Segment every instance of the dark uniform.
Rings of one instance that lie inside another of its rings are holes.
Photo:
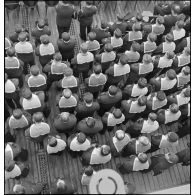
[[[188,37],[186,37],[181,40],[179,44],[177,44],[175,51],[175,53],[181,53],[183,51],[185,47],[190,47],[190,36]]]
[[[56,21],[57,27],[59,35],[59,38],[61,38],[62,33],[65,32],[69,32],[70,27],[72,19],[73,16],[74,18],[74,11],[75,13],[74,7],[73,5],[65,2],[65,3],[61,1],[61,3],[60,1],[56,7],[56,14],[57,12]]]
[[[180,165],[184,166],[186,166],[190,165],[191,159],[191,153],[190,146],[188,143],[188,148],[182,150],[176,153],[176,155],[177,155],[179,159],[178,163],[183,163]]]
[[[60,52],[62,56],[62,60],[65,61],[69,60],[67,61],[71,62],[71,59],[74,58],[74,50],[76,43],[76,41],[74,37],[69,37],[71,36],[67,33],[65,32],[63,33],[62,34],[62,39],[58,39],[57,43],[59,51]]]
[[[52,60],[55,53],[55,49],[53,44],[49,42],[49,36],[47,35],[42,35],[40,38],[41,44],[36,48],[35,53],[38,57],[39,55],[39,61],[43,68],[48,62],[50,62]]]
[[[37,23],[35,28],[33,29],[31,34],[35,39],[35,44],[37,47],[40,43],[41,44],[40,38],[41,36],[46,34],[46,35],[50,36],[51,34],[51,32],[45,21],[42,19],[40,19]]]
[[[95,32],[92,32],[88,33],[88,40],[86,42],[88,46],[88,51],[94,54],[94,55],[98,53],[100,49],[100,44],[96,39],[96,33]]]
[[[96,14],[97,9],[96,6],[91,5],[91,2],[90,1],[85,3],[87,3],[87,5],[83,7],[82,8],[79,12],[78,15],[78,19],[80,23],[80,36],[82,40],[86,41],[86,28],[87,30],[87,35],[91,30],[91,25],[93,21],[93,15]]]

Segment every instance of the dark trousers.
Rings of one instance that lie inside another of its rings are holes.
[[[82,40],[86,41],[86,28],[87,30],[87,35],[91,30],[91,25],[87,25],[80,23],[80,36]]]
[[[19,96],[15,96],[17,97],[11,99],[9,98],[5,98],[6,101],[9,107],[13,109],[17,108],[21,108],[21,106],[19,100],[20,100]]]
[[[62,33],[65,32],[69,32],[70,26],[66,27],[57,26],[58,31],[59,35],[59,38],[62,38]]]

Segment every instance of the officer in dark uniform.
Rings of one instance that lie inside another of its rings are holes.
[[[75,10],[73,5],[68,1],[60,1],[56,7],[56,14],[57,12],[56,21],[57,27],[59,35],[59,38],[61,38],[62,33],[65,32],[69,32],[70,27],[72,19],[72,17],[74,17]]]
[[[96,14],[97,8],[97,7],[91,4],[94,3],[90,1],[86,1],[86,5],[82,7],[79,13],[78,14],[78,19],[80,23],[80,36],[82,40],[86,41],[86,28],[87,30],[87,35],[91,30],[91,25],[93,21],[93,15]]]
[[[74,56],[74,50],[76,43],[76,42],[75,38],[71,36],[70,38],[70,34],[66,32],[65,32],[61,34],[62,38],[63,39],[58,39],[57,42],[58,47],[59,51],[60,52],[62,56],[62,60],[65,61],[67,61],[68,59],[69,63]]]

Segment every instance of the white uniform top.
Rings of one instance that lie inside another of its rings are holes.
[[[191,43],[190,37],[188,37],[186,38],[187,42],[187,47],[190,47]]]
[[[177,82],[177,79],[176,78],[172,80],[170,80],[165,77],[163,78],[161,78],[161,89],[161,90],[165,91],[163,90],[168,90],[173,88]],[[160,79],[160,78],[157,77],[156,79]]]
[[[133,101],[129,100],[126,102],[130,103],[131,101],[131,106],[129,112],[130,113],[139,113],[143,112],[146,108],[146,105],[142,106],[140,106],[138,105],[138,101]]]
[[[68,88],[77,87],[78,83],[77,85],[77,79],[72,75],[68,77],[65,77],[63,78],[61,84],[63,89],[64,88]]]
[[[94,41],[86,41],[86,43],[88,46],[88,50],[89,52],[99,50],[100,49],[100,45],[98,41],[96,40],[92,40]]]
[[[158,130],[159,127],[159,123],[155,120],[154,122],[146,120],[144,120],[142,128],[141,133],[151,133],[157,130]]]
[[[173,30],[173,34],[174,40],[175,41],[184,37],[186,32],[185,29],[181,28],[183,29],[177,30]]]
[[[125,133],[125,137],[121,140],[118,140],[115,135],[112,140],[116,150],[117,150],[117,152],[123,151],[121,150],[129,143],[131,139],[129,135]]]
[[[183,86],[189,82],[190,82],[190,78],[191,78],[190,74],[186,75],[184,75],[181,73],[180,72],[177,76],[177,86],[179,87]]]
[[[55,53],[55,51],[54,47],[52,43],[50,43],[46,45],[45,44],[41,44],[39,48],[40,52],[41,57],[42,56],[47,55],[51,55]]]
[[[175,50],[176,46],[174,42],[169,43],[165,42],[163,44],[163,53],[169,52],[173,52]]]
[[[166,111],[165,109],[165,124],[175,121],[177,121],[181,115],[181,111],[180,110],[176,113],[172,113],[168,108]]]
[[[32,138],[36,138],[42,135],[45,135],[50,133],[50,126],[48,124],[44,122],[39,122],[41,123],[36,123],[31,125],[30,128],[30,135]]]
[[[144,152],[143,153],[147,151],[151,148],[151,143],[150,143],[146,146],[140,144],[138,139],[137,141],[136,139],[136,143],[135,150],[136,154],[140,153]]]
[[[51,73],[54,74],[60,75],[64,74],[67,67],[68,66],[64,63],[60,62],[55,62],[55,61],[54,59],[51,65]]]
[[[168,59],[164,56],[162,57],[160,57],[158,64],[158,68],[164,68],[171,67],[173,62],[173,60],[172,59]]]
[[[19,42],[15,45],[15,49],[16,53],[32,53],[33,52],[33,48],[31,43],[29,42],[25,42],[21,43],[23,42]]]
[[[8,69],[12,69],[19,68],[20,67],[20,63],[18,59],[19,58],[13,57],[5,57],[5,68]],[[9,65],[9,66],[6,65],[10,64]]]
[[[153,98],[152,105],[152,110],[157,110],[155,109],[161,108],[167,104],[167,97],[165,100],[161,101],[158,100],[156,96]]]
[[[25,127],[29,124],[28,121],[24,115],[21,115],[23,116],[19,119],[14,118],[14,116],[12,115],[9,120],[9,127],[13,129],[21,128]]]
[[[177,141],[173,143],[169,142],[167,139],[167,135],[162,135],[162,138],[160,143],[159,148],[166,148],[174,146],[177,146],[178,145],[178,141]]]
[[[59,102],[59,107],[62,108],[74,107],[77,106],[77,100],[76,99],[72,94],[70,98],[64,98],[66,97],[62,96]]]
[[[46,78],[41,74],[40,74],[36,76],[32,75],[29,77],[27,83],[28,81],[28,86],[31,87],[39,87],[46,84]]]
[[[87,52],[87,55],[83,55],[80,53],[77,54],[77,63],[80,64],[89,63],[93,61],[94,61],[94,56],[91,52]]]
[[[89,84],[87,85],[94,87],[98,86],[103,85],[106,83],[107,79],[107,77],[102,73],[101,73],[98,75],[97,75],[94,73],[90,75],[89,80]]]
[[[116,126],[117,124],[121,124],[123,121],[124,123],[125,117],[123,113],[122,116],[120,118],[116,119],[112,113],[110,113],[108,114],[107,125],[110,126]]]
[[[188,56],[186,56],[182,54],[179,56],[178,57],[178,67],[181,67],[189,64],[190,63],[191,63],[190,55]]]
[[[146,64],[142,63],[139,63],[139,74],[144,74],[149,73],[153,71],[154,67],[153,63]]]
[[[164,33],[165,28],[163,24],[159,25],[153,24],[152,27],[152,32],[156,34],[156,35],[160,35]]]
[[[47,153],[50,154],[59,152],[65,149],[66,147],[66,142],[64,140],[56,138],[57,142],[57,145],[54,147],[50,147],[52,146],[47,145]]]
[[[142,38],[142,32],[141,31],[133,32],[135,31],[131,31],[128,33],[129,39],[129,41],[134,41],[143,39]]]
[[[176,94],[177,104],[179,106],[181,106],[185,104],[188,104],[190,100],[190,97],[184,97],[180,95],[182,94],[178,94],[177,96]]]
[[[123,44],[123,40],[124,39],[120,38],[111,37],[111,44],[113,47],[114,48],[121,47]]]
[[[113,51],[109,52],[103,52],[101,56],[101,63],[107,62],[114,61],[116,57],[116,53]]]
[[[118,64],[114,64],[114,76],[122,76],[127,74],[130,73],[130,68],[129,64],[122,65]]]
[[[110,161],[111,159],[111,154],[109,154],[105,156],[104,157],[101,153],[101,148],[94,148],[94,150],[92,152],[90,162],[91,165],[96,164],[104,164]]]
[[[11,159],[9,160],[13,160],[14,158],[13,151],[9,143],[7,143],[5,148],[5,152],[9,152],[10,154]]]
[[[134,160],[133,167],[133,171],[139,171],[144,170],[149,168],[149,164],[148,159],[145,163],[141,163],[138,158],[137,156]]]
[[[144,43],[144,53],[148,53],[153,52],[156,48],[156,43],[155,42],[151,42],[147,41],[145,42]]]
[[[137,85],[139,84],[134,84],[132,90],[131,96],[134,97],[143,96],[141,95],[146,95],[148,92],[148,88],[147,87],[141,88]]]
[[[82,142],[82,144],[78,142],[77,137],[73,138],[73,139],[70,144],[70,149],[73,151],[86,151],[89,147],[90,149],[91,144],[89,140],[87,138],[83,144]]]
[[[13,82],[9,79],[5,82],[5,93],[12,93],[16,91],[16,88]]]
[[[32,94],[32,98],[31,99],[27,99],[23,98],[23,103],[22,101],[23,109],[26,110],[36,108],[42,107],[41,106],[41,102],[38,96],[34,94]]]
[[[13,170],[9,172],[5,170],[5,180],[7,180],[11,178],[14,179],[16,177],[21,175],[21,171],[18,165],[15,164],[14,169]]]

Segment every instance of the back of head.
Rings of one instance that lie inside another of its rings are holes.
[[[140,136],[138,139],[138,140],[143,146],[147,146],[149,143],[150,145],[150,143],[149,139],[145,136]]]
[[[138,104],[141,106],[145,106],[147,102],[147,97],[146,96],[142,96],[138,98]]]
[[[177,104],[174,103],[170,105],[169,108],[172,113],[177,113],[179,110],[179,108]]]
[[[96,38],[96,33],[94,32],[89,32],[88,35],[88,37],[90,41],[94,41]]]
[[[176,74],[175,70],[173,69],[169,69],[166,73],[167,77],[171,80],[175,79],[177,75]]]
[[[143,57],[143,62],[146,64],[148,64],[152,62],[152,58],[151,55],[147,54],[144,54]]]
[[[147,86],[147,79],[143,78],[145,77],[140,77],[138,81],[138,86],[141,88],[143,88]]]
[[[70,114],[69,112],[63,112],[60,114],[60,118],[63,119],[61,120],[65,122],[68,121]]]
[[[178,141],[179,137],[178,136],[175,132],[170,132],[167,134],[168,138],[169,141],[174,143],[174,142]]]
[[[137,22],[133,24],[132,29],[133,31],[137,31],[136,32],[141,30],[141,26],[140,23]]]
[[[166,96],[167,95],[163,92],[165,91],[158,91],[157,94],[157,98],[160,102],[161,101],[165,100]]]
[[[44,117],[42,112],[37,112],[35,113],[34,113],[32,117],[35,122],[41,122],[43,120],[43,116]]]
[[[10,57],[16,56],[15,55],[15,48],[13,47],[11,47],[7,49],[6,54]]]
[[[190,67],[188,66],[186,66],[182,68],[182,72],[186,75],[189,75],[190,73]]]
[[[17,108],[18,109],[13,110],[13,114],[14,118],[19,119],[21,118],[23,113],[22,114],[22,110]]]
[[[22,33],[22,26],[19,24],[17,24],[15,28],[15,32],[19,34],[21,31]]]
[[[108,24],[104,21],[101,22],[101,27],[102,29],[106,29],[108,26]]]
[[[123,54],[120,56],[119,62],[120,60],[121,65],[124,65],[128,63],[128,59],[127,55]]]
[[[57,144],[57,139],[53,136],[49,136],[48,143],[49,146],[51,147],[55,147]]]
[[[102,72],[102,68],[100,64],[93,66],[93,70],[95,74],[100,74]]]
[[[173,59],[175,55],[176,54],[172,51],[167,51],[169,52],[166,52],[167,59]]]
[[[149,33],[148,38],[151,42],[155,42],[157,38],[156,34],[154,33]]]
[[[86,43],[82,43],[80,47],[82,53],[87,53],[88,51],[88,45]]]
[[[183,20],[180,20],[176,22],[176,26],[180,29],[182,29],[183,28],[185,24]]]
[[[64,76],[68,77],[73,75],[73,70],[69,67],[68,67],[65,69]]]
[[[122,22],[124,18],[125,17],[121,15],[117,15],[117,20],[120,22]]]
[[[93,101],[93,94],[89,92],[86,92],[84,95],[83,99],[87,104],[91,104]]]
[[[153,121],[155,121],[157,119],[157,115],[154,113],[150,113],[148,116],[149,119]]]
[[[187,88],[183,90],[183,93],[185,97],[190,97],[191,93],[191,89],[189,88]]]
[[[42,28],[40,29],[44,28],[45,24],[45,20],[41,19],[39,19],[37,24],[39,28]]]
[[[115,133],[116,138],[119,140],[120,140],[124,139],[125,135],[125,132],[122,130],[117,130]]]
[[[13,192],[16,194],[25,194],[25,187],[20,184],[15,184],[13,188]]]
[[[165,36],[165,40],[169,42],[173,42],[174,40],[174,38],[172,34],[170,33],[169,33]]]
[[[84,133],[80,132],[81,133],[78,133],[77,137],[77,141],[81,144],[83,144],[86,140],[86,135]]]
[[[104,50],[107,52],[111,52],[113,50],[113,46],[109,43],[106,43],[104,47]]]
[[[72,94],[71,90],[67,88],[68,89],[64,89],[63,92],[63,96],[66,98],[70,98]]]
[[[156,20],[158,24],[163,24],[164,22],[164,17],[162,16],[158,16]]]
[[[15,161],[11,160],[10,160],[6,162],[5,163],[5,170],[8,172],[10,172],[14,169],[15,165]]]
[[[95,123],[95,119],[92,117],[88,117],[86,120],[86,122],[87,126],[91,128],[94,127]]]
[[[114,35],[117,39],[118,38],[122,37],[122,33],[120,29],[118,28],[114,31]]]
[[[66,42],[70,40],[70,34],[66,32],[63,32],[62,35],[62,39]]]
[[[32,97],[32,93],[30,89],[28,88],[24,88],[22,91],[22,96],[26,99],[30,99]]]
[[[90,166],[89,166],[85,168],[84,173],[88,176],[92,176],[93,174],[93,168]]]
[[[60,192],[61,191],[65,190],[67,186],[66,185],[65,181],[61,179],[58,179],[57,184],[57,188]]]
[[[139,52],[140,50],[140,45],[138,44],[139,43],[133,42],[131,46],[131,49],[135,52]]]
[[[147,162],[148,158],[146,154],[144,153],[139,153],[138,156],[139,161],[142,163],[143,163]]]
[[[165,157],[168,161],[169,162],[174,164],[178,162],[179,160],[178,156],[176,154],[172,153],[167,153],[169,154],[165,154]]]
[[[60,53],[56,53],[54,56],[54,60],[57,61],[61,61],[62,59],[62,55]]]
[[[120,109],[114,109],[113,114],[116,119],[120,118],[122,115],[122,113]]]
[[[185,47],[184,49],[184,53],[188,56],[191,54],[190,49],[189,47]]]
[[[172,14],[176,14],[177,15],[181,13],[181,9],[179,5],[177,4],[172,4],[171,9]]]
[[[35,76],[39,75],[40,71],[38,65],[33,65],[32,67],[31,65],[30,72],[33,76]]]
[[[41,35],[40,39],[41,43],[45,44],[45,45],[49,43],[50,42],[49,37],[48,35],[44,34],[45,35]]]
[[[102,145],[101,147],[101,151],[102,155],[106,156],[106,155],[110,154],[110,146],[106,145]]]
[[[137,13],[136,18],[136,20],[140,22],[141,20],[142,22],[143,17],[141,13]]]
[[[108,90],[109,94],[113,96],[116,95],[117,91],[117,87],[113,85],[111,85]]]
[[[27,33],[25,32],[21,32],[18,37],[18,40],[21,42],[23,42],[27,40]]]

